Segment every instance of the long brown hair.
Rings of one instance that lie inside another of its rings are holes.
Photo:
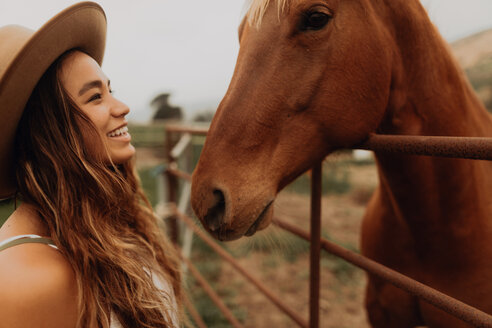
[[[120,165],[111,165],[96,156],[91,156],[82,138],[84,134],[97,137],[104,148],[104,143],[93,123],[76,105],[64,89],[58,76],[62,62],[68,53],[54,62],[38,83],[29,100],[20,123],[16,139],[17,176],[18,188],[23,202],[34,205],[51,232],[51,237],[74,270],[78,287],[79,318],[76,327],[109,327],[110,313],[114,314],[124,327],[170,327],[175,320],[176,307],[181,314],[181,294],[179,266],[175,250],[158,227],[151,205],[141,189],[133,161]],[[168,282],[173,288],[166,292],[158,289],[153,280],[157,278]]]

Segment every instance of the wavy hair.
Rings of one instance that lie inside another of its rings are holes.
[[[71,50],[56,60],[45,73],[32,93],[20,122],[15,145],[17,162],[16,173],[19,193],[23,202],[34,205],[51,232],[51,237],[74,270],[77,282],[79,315],[76,327],[109,327],[111,315],[117,317],[123,327],[168,327],[182,317],[181,298],[182,294],[178,259],[175,249],[159,228],[151,206],[140,186],[133,160],[121,165],[108,164],[101,156],[92,156],[82,136],[88,134],[104,147],[104,142],[94,124],[76,105],[61,84],[59,76],[61,64]],[[173,288],[159,288],[155,283],[156,278],[169,284]]]

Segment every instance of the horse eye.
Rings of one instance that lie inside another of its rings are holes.
[[[304,31],[307,30],[319,30],[323,28],[329,21],[332,17],[329,15],[325,13],[321,12],[310,12],[305,15],[301,23],[300,29]]]

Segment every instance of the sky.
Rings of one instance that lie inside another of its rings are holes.
[[[105,59],[102,68],[111,81],[116,96],[130,107],[129,120],[144,122],[149,120],[153,114],[149,104],[153,98],[162,92],[171,93],[170,104],[183,107],[185,118],[191,119],[195,112],[215,109],[226,91],[233,72],[239,48],[237,33],[237,28],[246,10],[245,0],[96,0],[105,10],[108,22],[108,30]],[[492,0],[420,0],[428,11],[430,18],[438,27],[445,38],[450,42],[488,28],[492,28]],[[77,1],[69,0],[0,0],[0,26],[11,24],[19,24],[36,30],[58,12]]]

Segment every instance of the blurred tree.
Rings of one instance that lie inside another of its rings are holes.
[[[154,111],[153,120],[181,120],[183,117],[183,115],[181,107],[173,106],[169,104],[169,100],[170,94],[168,93],[162,93],[155,97],[150,104]]]
[[[211,122],[215,113],[215,111],[213,110],[204,110],[206,111],[199,112],[195,114],[192,120],[194,122]]]

